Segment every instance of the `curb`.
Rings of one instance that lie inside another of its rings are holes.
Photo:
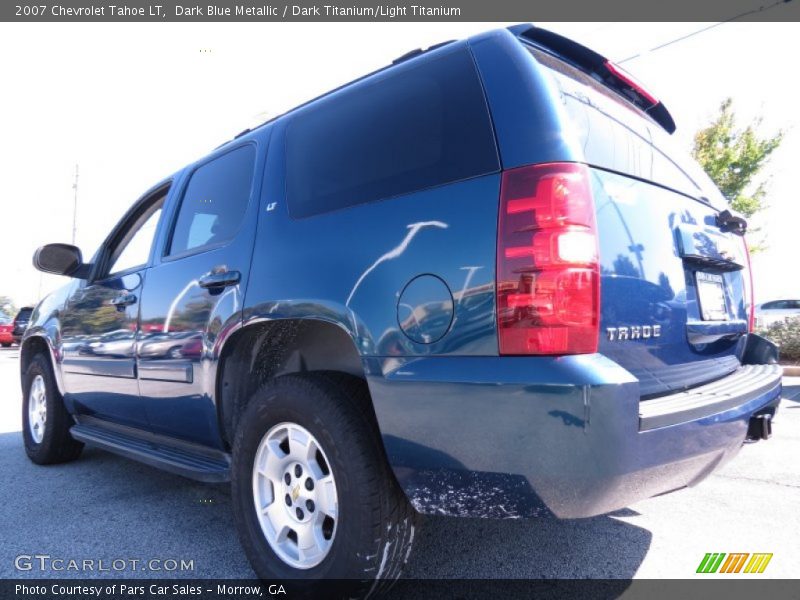
[[[795,377],[800,376],[800,366],[783,365],[783,376],[791,376]]]

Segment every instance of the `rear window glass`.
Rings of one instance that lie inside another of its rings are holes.
[[[298,114],[289,125],[286,145],[287,167],[287,192],[290,212],[293,217],[303,217],[412,192],[497,171],[499,167],[492,128],[479,80],[468,51],[460,51],[412,65],[391,68],[374,82],[343,90]]]
[[[548,53],[525,44],[524,46],[534,57],[539,63],[553,72],[569,78],[583,85],[588,87],[612,100],[618,104],[632,111],[639,109],[634,109],[630,104],[622,100],[620,96],[585,72],[560,59],[555,57]]]
[[[670,136],[640,110],[585,72],[539,49],[524,45],[534,58],[552,74],[565,97],[566,108],[579,136],[579,141],[584,150],[586,161],[593,165],[649,180],[691,196],[699,196],[702,187],[695,176],[689,174],[692,159],[685,157],[683,152],[670,142]],[[587,103],[584,97],[598,94],[627,109],[614,116],[607,113],[600,102]],[[714,195],[713,190],[704,190],[707,195]],[[635,121],[646,123],[646,130]],[[657,137],[660,143],[655,143],[651,136]],[[580,94],[575,93],[576,88],[580,89]]]

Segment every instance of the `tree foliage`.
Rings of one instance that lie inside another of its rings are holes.
[[[779,345],[780,357],[782,361],[800,362],[800,318],[787,318],[783,320],[775,322],[756,332]]]
[[[16,315],[17,309],[14,302],[12,298],[8,296],[4,296],[0,295],[0,315],[4,314],[9,317],[13,317]]]
[[[732,108],[733,100],[729,98],[722,102],[719,115],[708,126],[695,133],[693,155],[719,188],[733,209],[748,217],[765,208],[766,180],[758,180],[757,176],[782,141],[784,132],[778,131],[773,137],[761,137],[755,132],[761,123],[761,118],[757,119],[743,129],[737,128],[736,119]]]

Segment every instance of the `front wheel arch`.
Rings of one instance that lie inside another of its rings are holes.
[[[20,344],[20,348],[19,361],[21,382],[24,377],[30,364],[34,357],[40,354],[43,355],[48,362],[57,387],[60,394],[64,395],[64,388],[58,363],[55,358],[55,353],[51,341],[43,335],[38,334],[26,337]]]

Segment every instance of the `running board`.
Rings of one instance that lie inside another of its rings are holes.
[[[69,429],[72,437],[84,443],[149,465],[160,469],[202,482],[230,482],[230,455],[220,451],[147,432],[83,417],[80,422]]]

